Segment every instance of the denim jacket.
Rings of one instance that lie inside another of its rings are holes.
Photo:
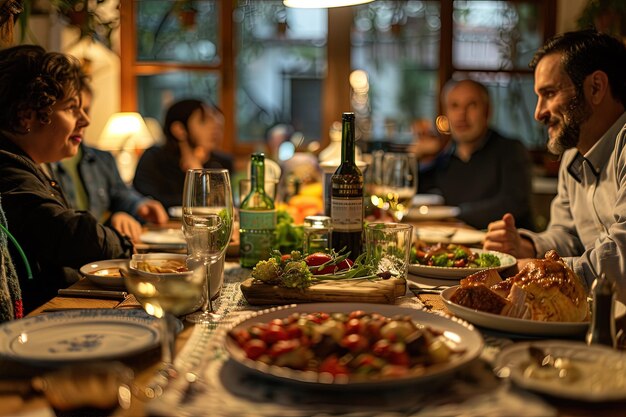
[[[129,214],[140,220],[136,215],[138,207],[145,199],[142,195],[124,183],[119,174],[114,157],[108,152],[82,145],[82,157],[78,164],[78,170],[87,194],[89,202],[89,211],[102,223],[106,223],[112,213],[121,211]],[[55,175],[72,207],[76,207],[76,197],[72,178],[60,162],[52,165]]]

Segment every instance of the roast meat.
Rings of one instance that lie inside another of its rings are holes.
[[[544,259],[535,259],[526,264],[518,274],[502,281],[494,270],[482,271],[462,280],[459,288],[451,297],[451,301],[463,306],[492,313],[541,321],[556,322],[581,322],[589,319],[589,306],[587,300],[587,290],[582,282],[565,263],[553,249],[545,254]]]

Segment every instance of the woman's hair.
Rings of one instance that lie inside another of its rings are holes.
[[[559,34],[548,40],[535,54],[529,65],[531,69],[535,69],[539,62],[545,55],[557,53],[561,54],[561,62],[565,71],[572,81],[576,88],[578,93],[582,94],[583,82],[587,76],[598,70],[606,73],[609,81],[611,92],[615,99],[626,105],[626,78],[624,74],[626,67],[626,45],[620,40],[610,35],[599,32],[594,29],[587,29]]]
[[[187,130],[188,126],[188,121],[190,117],[196,110],[200,110],[203,118],[208,116],[207,109],[211,112],[222,114],[222,111],[217,107],[200,100],[194,99],[186,99],[177,102],[170,106],[166,113],[164,124],[164,132],[166,139],[166,144],[170,146],[178,147],[178,141],[172,133],[171,128],[172,124],[176,122],[181,122]]]
[[[33,45],[20,45],[0,51],[0,108],[4,110],[0,111],[0,129],[14,133],[24,133],[20,122],[26,115],[27,111],[34,111],[41,123],[46,124],[50,122],[51,107],[57,102],[80,92],[85,79],[81,69],[80,62],[75,58],[65,54],[53,52],[47,52],[42,47]]]

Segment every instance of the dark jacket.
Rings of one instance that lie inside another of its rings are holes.
[[[185,173],[180,167],[180,150],[167,144],[162,146],[154,146],[146,150],[142,155],[138,163],[133,183],[133,187],[142,194],[153,198],[161,202],[166,209],[175,206],[181,206],[184,185]],[[204,164],[204,168],[216,168],[227,169],[232,175],[233,165],[233,157],[218,151],[213,151],[208,161]]]
[[[81,145],[83,154],[78,164],[77,168],[89,200],[89,210],[99,221],[104,223],[115,212],[125,212],[134,216],[137,220],[142,221],[136,215],[138,207],[146,198],[126,185],[121,178],[114,158],[112,153]],[[72,207],[76,207],[75,190],[72,177],[59,162],[52,164],[56,177],[61,184],[63,190]]]
[[[460,219],[472,226],[481,229],[486,228],[490,222],[501,219],[505,213],[510,212],[515,216],[517,226],[533,230],[534,226],[531,213],[531,178],[532,165],[528,151],[520,141],[507,138],[490,129],[487,134],[481,147],[473,153],[470,160],[466,162],[456,156],[454,144],[444,152],[430,170],[419,172],[418,189],[420,193],[433,193],[443,195],[446,204],[460,207]]]
[[[0,193],[9,229],[22,246],[32,268],[34,279],[28,280],[21,262],[13,262],[17,268],[24,302],[24,311],[27,313],[56,295],[57,289],[66,287],[79,276],[77,269],[90,262],[106,259],[129,257],[132,251],[132,244],[113,230],[102,225],[90,213],[77,211],[70,209],[57,182],[49,179],[35,162],[9,139],[0,136]],[[13,259],[18,259],[16,251],[11,251]]]

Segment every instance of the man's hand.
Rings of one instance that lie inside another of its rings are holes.
[[[137,242],[139,241],[142,231],[142,227],[140,223],[127,213],[123,212],[117,212],[112,215],[110,223],[111,223],[111,226],[121,234],[129,237],[132,241]]]
[[[149,222],[156,224],[162,224],[166,223],[169,219],[167,213],[161,203],[155,200],[150,199],[145,201],[137,208],[137,215],[143,219]]]
[[[518,258],[536,258],[536,252],[532,241],[522,238],[515,226],[515,220],[512,214],[508,213],[503,216],[502,220],[495,221],[489,224],[488,229],[483,247],[486,250],[493,250],[509,254]]]

